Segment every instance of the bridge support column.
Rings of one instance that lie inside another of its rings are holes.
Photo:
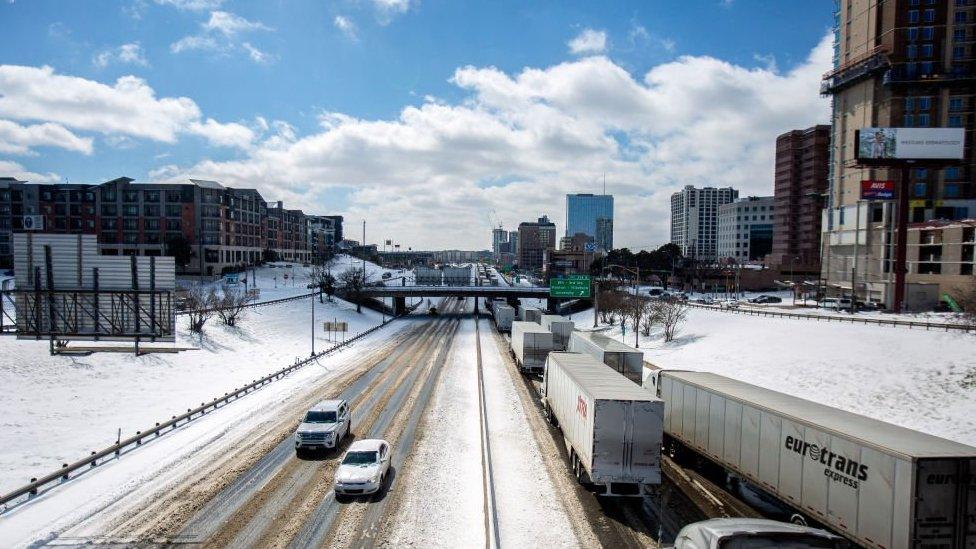
[[[515,310],[516,316],[518,313],[519,308],[520,304],[520,300],[518,298],[514,297],[509,297],[505,299],[507,300],[507,303]]]
[[[552,314],[558,314],[559,308],[559,303],[558,299],[551,298],[547,298],[547,310]]]
[[[393,300],[394,310],[394,314],[398,316],[402,315],[406,313],[406,297],[394,297]]]
[[[479,299],[476,295],[474,298],[474,314],[477,315],[479,314]]]

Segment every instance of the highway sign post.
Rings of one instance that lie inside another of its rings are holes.
[[[565,278],[554,278],[550,280],[550,297],[571,298],[587,298],[591,296],[591,280],[589,275],[570,275]]]

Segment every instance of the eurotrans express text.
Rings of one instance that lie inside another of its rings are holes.
[[[833,480],[855,488],[859,488],[859,481],[865,481],[868,477],[868,466],[834,453],[827,449],[788,435],[785,440],[786,448],[827,466],[825,469],[824,474]]]

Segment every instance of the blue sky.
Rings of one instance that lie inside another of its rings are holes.
[[[486,212],[492,209],[509,225],[545,212],[558,219],[563,195],[606,171],[610,191],[650,202],[644,209],[618,207],[618,242],[637,247],[666,240],[656,201],[684,183],[735,184],[762,193],[761,166],[772,158],[757,145],[716,155],[742,164],[743,176],[711,182],[729,169],[676,157],[670,148],[682,145],[679,119],[656,125],[664,87],[680,95],[682,83],[648,84],[649,72],[687,80],[704,114],[686,119],[706,131],[734,131],[706,113],[718,101],[736,102],[740,91],[765,107],[757,115],[767,139],[798,124],[825,122],[824,116],[803,116],[801,108],[761,97],[763,83],[805,89],[824,66],[823,43],[831,21],[831,4],[807,1],[553,2],[405,0],[294,1],[146,0],[76,2],[9,0],[0,3],[5,32],[0,58],[7,75],[0,74],[0,171],[35,179],[96,182],[124,175],[147,181],[202,176],[260,188],[268,200],[281,198],[311,212],[374,218],[380,233],[415,247],[485,247],[487,240]],[[802,103],[819,115],[824,103],[812,87]],[[630,107],[644,125],[608,121]],[[473,227],[446,223],[450,217],[469,218]],[[528,203],[506,199],[528,193],[537,198]],[[620,86],[593,89],[621,77]],[[632,97],[616,93],[633,86]],[[554,125],[566,135],[551,135]]]

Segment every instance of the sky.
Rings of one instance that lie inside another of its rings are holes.
[[[669,241],[670,194],[685,185],[734,186],[743,195],[772,195],[774,141],[783,132],[829,122],[829,102],[818,93],[821,74],[830,69],[832,4],[805,0],[644,0],[604,2],[497,0],[461,2],[454,0],[126,0],[118,1],[0,0],[5,39],[0,44],[0,174],[38,182],[98,183],[125,175],[139,182],[185,182],[191,176],[259,190],[264,198],[311,214],[344,214],[351,233],[366,219],[368,242],[391,240],[413,249],[487,249],[493,223],[514,231],[519,222],[547,215],[564,231],[566,193],[606,191],[615,196],[615,246],[654,248]]]

